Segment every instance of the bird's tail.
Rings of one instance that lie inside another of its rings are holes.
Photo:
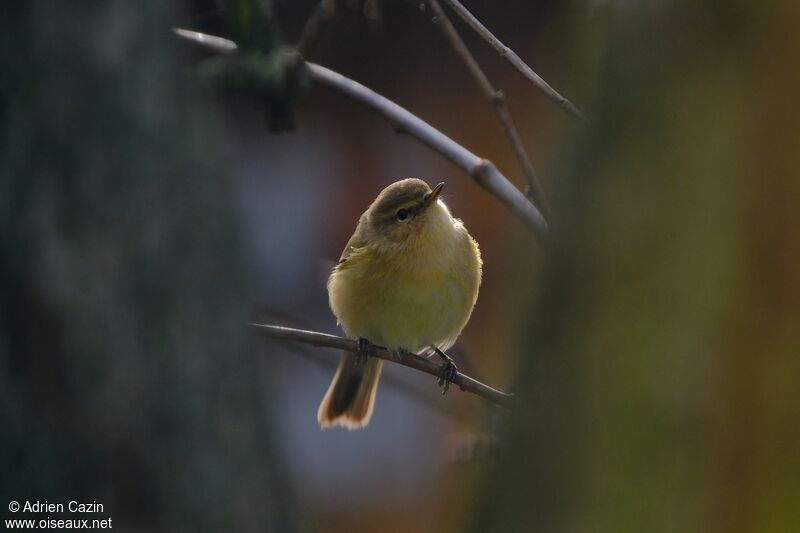
[[[345,353],[341,360],[336,373],[320,405],[318,412],[318,422],[322,428],[333,427],[339,425],[349,429],[358,429],[366,426],[369,422],[373,409],[378,384],[383,364],[383,360],[369,356],[364,364],[358,364],[355,356],[350,353]]]

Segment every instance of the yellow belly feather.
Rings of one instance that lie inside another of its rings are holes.
[[[364,337],[374,343],[392,349],[402,348],[412,352],[418,352],[432,345],[445,349],[453,344],[468,320],[477,297],[481,274],[481,260],[477,245],[459,222],[451,218],[448,212],[446,221],[431,227],[430,231],[404,246],[401,252],[388,253],[376,248],[364,247],[355,251],[344,264],[336,268],[329,279],[328,287],[331,309],[350,338]]]

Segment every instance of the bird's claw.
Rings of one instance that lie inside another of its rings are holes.
[[[369,357],[375,353],[374,345],[370,341],[364,338],[359,337],[357,341],[358,346],[356,354],[356,363],[360,366],[364,365]]]
[[[435,352],[444,360],[439,372],[437,382],[442,389],[442,395],[446,394],[449,388],[450,384],[454,382],[458,374],[458,369],[453,360],[443,352],[437,348],[434,348]]]

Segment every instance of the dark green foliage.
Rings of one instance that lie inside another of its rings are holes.
[[[302,67],[302,58],[291,48],[282,46],[280,32],[267,3],[259,0],[219,0],[218,4],[228,31],[227,37],[237,43],[238,49],[232,55],[211,57],[197,67],[194,72],[204,84],[221,93],[251,100],[264,107],[269,129],[274,133],[294,131],[294,106],[299,97],[309,89],[309,82]]]
[[[294,50],[287,48],[279,48],[268,54],[257,51],[241,50],[229,55],[221,55],[212,57],[199,64],[194,71],[200,81],[218,93],[251,100],[264,107],[269,129],[274,133],[294,130],[294,106],[297,99],[310,88],[310,82],[302,65],[302,59]]]
[[[222,15],[229,33],[227,37],[236,42],[240,50],[251,52],[258,51],[267,54],[275,50],[281,45],[282,39],[278,25],[273,17],[270,4],[264,0],[217,0],[217,4]]]

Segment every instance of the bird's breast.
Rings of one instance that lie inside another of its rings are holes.
[[[402,348],[416,353],[432,344],[446,349],[454,342],[468,320],[477,297],[481,273],[480,255],[476,244],[460,223],[451,223],[449,228],[432,228],[436,233],[423,234],[396,253],[365,247],[333,271],[328,284],[330,305],[339,322],[350,337],[362,337],[391,349]]]

